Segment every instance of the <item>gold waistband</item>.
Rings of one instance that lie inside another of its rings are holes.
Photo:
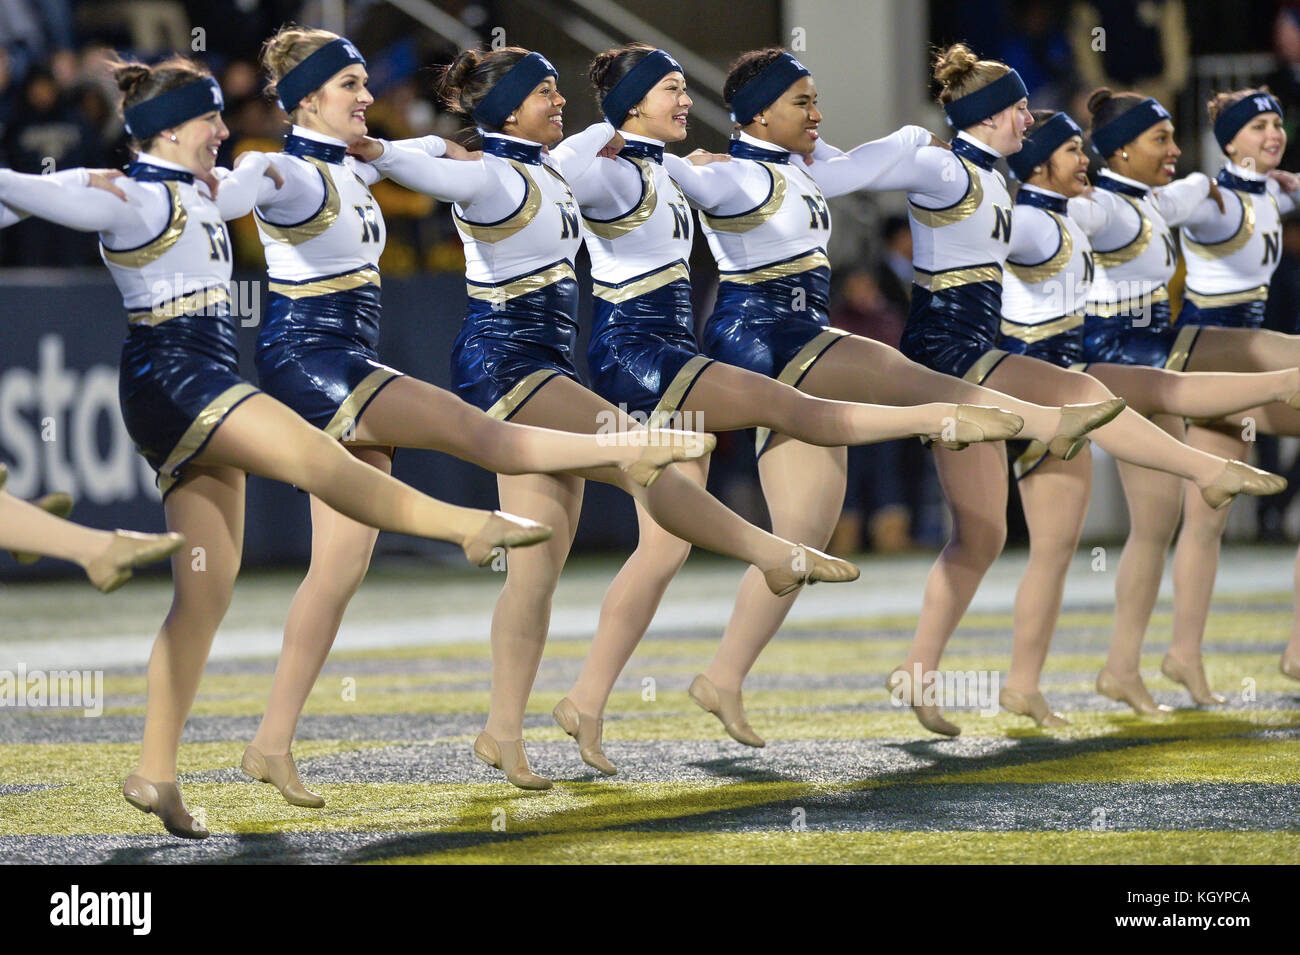
[[[822,267],[830,268],[827,256],[820,249],[816,251],[785,262],[780,262],[750,270],[732,272],[728,271],[720,272],[719,280],[739,284],[754,284],[803,273]]]
[[[178,297],[149,309],[129,312],[128,317],[130,324],[155,326],[169,319],[182,315],[203,312],[217,305],[230,302],[229,293],[225,287],[214,287]]]
[[[1268,300],[1269,285],[1263,285],[1256,288],[1235,292],[1211,294],[1198,293],[1188,288],[1185,292],[1185,296],[1188,301],[1200,307],[1223,307]]]
[[[642,277],[619,285],[609,285],[593,279],[593,293],[595,297],[616,304],[647,294],[680,279],[689,280],[689,269],[683,262],[677,262],[665,268]]]
[[[568,262],[562,262],[548,268],[499,285],[485,285],[467,284],[468,296],[472,298],[492,302],[504,302],[517,297],[534,292],[567,278],[577,279],[572,267]]]
[[[1087,308],[1088,314],[1104,318],[1111,318],[1117,316],[1129,316],[1141,312],[1144,307],[1169,300],[1169,293],[1167,287],[1161,286],[1146,296],[1142,296],[1117,303],[1090,303]]]
[[[1084,320],[1084,313],[1082,311],[1035,325],[1023,325],[1003,319],[1000,325],[1000,333],[1005,336],[1015,338],[1026,343],[1031,344],[1050,338],[1080,326]]]
[[[980,282],[1002,282],[1002,268],[995,264],[956,269],[933,273],[918,269],[914,270],[913,283],[923,289],[934,292]]]
[[[272,280],[268,284],[269,290],[295,300],[351,290],[370,284],[380,287],[381,281],[380,274],[375,267],[365,267],[342,275],[300,283],[281,282]]]

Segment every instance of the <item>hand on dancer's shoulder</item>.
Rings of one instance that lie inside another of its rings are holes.
[[[464,146],[450,139],[444,139],[445,147],[444,158],[462,161],[473,161],[481,159],[484,156],[482,150],[470,150]]]
[[[951,151],[952,147],[951,143],[939,138],[932,133],[929,145]]]
[[[603,158],[612,159],[617,157],[619,153],[626,143],[621,134],[616,131],[613,137],[599,151],[597,155]]]
[[[1226,205],[1221,191],[1216,181],[1210,178],[1208,197],[1214,201],[1219,209],[1220,213],[1226,213]]]
[[[728,162],[732,159],[729,155],[709,152],[701,148],[693,151],[686,156],[685,159],[695,165],[704,165],[715,162]],[[811,160],[811,156],[805,158],[806,163]]]
[[[121,170],[107,169],[88,170],[88,184],[92,187],[107,191],[127,202],[127,195],[112,182],[116,179],[123,178],[125,174]]]
[[[284,177],[275,165],[275,155],[249,150],[239,154],[235,161],[235,168],[238,168],[246,162],[253,161],[245,158],[251,155],[266,157],[267,163],[262,175],[272,180],[277,190],[284,186]],[[213,188],[212,193],[215,198],[217,188]]]
[[[1284,192],[1290,193],[1300,189],[1300,175],[1279,169],[1270,171],[1268,176],[1277,182]]]
[[[366,162],[372,162],[382,156],[384,149],[382,142],[372,137],[366,136],[354,143],[349,144],[347,153]],[[448,148],[452,145],[448,142]]]

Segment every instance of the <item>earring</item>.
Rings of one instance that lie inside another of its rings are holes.
[[[1129,159],[1127,152],[1128,151],[1121,151],[1121,157],[1125,160]]]
[[[764,118],[760,119],[762,125],[766,126],[768,121]]]
[[[632,107],[629,112],[633,116],[639,116],[639,112],[636,107]]]
[[[171,134],[169,137],[171,142],[175,143],[178,142],[177,136],[175,134]]]
[[[1039,175],[1042,171],[1042,166],[1035,166],[1033,170],[1033,175]]]
[[[510,114],[507,118],[506,123],[513,123],[517,122],[515,114]]]
[[[1234,148],[1231,144],[1224,147],[1227,154],[1231,154],[1234,152]]]

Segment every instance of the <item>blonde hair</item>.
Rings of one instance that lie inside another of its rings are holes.
[[[934,57],[933,77],[940,85],[939,103],[945,105],[987,85],[1011,70],[1006,64],[993,60],[982,60],[964,43],[956,43],[943,50],[936,50]]]
[[[1252,89],[1245,89],[1216,94],[1206,103],[1210,122],[1215,122],[1219,115],[1236,103],[1252,95],[1267,94],[1272,95],[1267,85]]]
[[[263,44],[260,56],[261,63],[271,80],[266,92],[273,97],[278,95],[277,84],[291,70],[320,48],[341,37],[326,30],[298,26],[290,24],[283,27]],[[292,116],[299,104],[285,103],[285,110]]]

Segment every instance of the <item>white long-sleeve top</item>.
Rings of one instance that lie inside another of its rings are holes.
[[[227,286],[231,276],[231,245],[224,221],[250,212],[268,161],[256,156],[240,163],[234,171],[215,172],[220,181],[216,202],[204,181],[142,181],[126,177],[114,181],[127,197],[125,201],[106,191],[89,186],[89,172],[80,168],[46,176],[0,170],[0,203],[80,231],[99,232],[102,256],[121,292],[128,311],[150,309],[194,292]],[[185,173],[191,170],[156,156],[141,152],[136,161]]]
[[[372,165],[384,175],[401,185],[453,203],[453,219],[465,246],[467,279],[472,286],[498,286],[546,270],[551,280],[558,280],[565,265],[571,277],[573,262],[583,238],[579,208],[566,180],[581,176],[616,132],[610,124],[602,121],[573,136],[548,154],[542,152],[537,162],[524,162],[487,153],[478,161],[461,161],[433,157],[423,150],[400,144],[385,144],[384,152]],[[498,138],[533,149],[539,144],[498,134],[487,134],[485,139]]]
[[[1106,169],[1099,174],[1103,180],[1108,178],[1141,192],[1140,197],[1097,187],[1090,196],[1073,198],[1069,202],[1069,213],[1089,237],[1093,247],[1095,274],[1089,293],[1089,307],[1104,313],[1121,304],[1157,295],[1168,296],[1164,288],[1176,269],[1177,247],[1170,227],[1183,224],[1209,192],[1209,178],[1197,172],[1157,190]]]
[[[1221,181],[1220,188],[1225,207],[1222,211],[1211,198],[1201,200],[1184,221],[1179,237],[1187,269],[1187,291],[1203,307],[1227,302],[1225,296],[1238,296],[1248,292],[1263,299],[1280,258],[1282,228],[1281,217],[1295,208],[1295,200],[1274,180],[1229,162],[1225,170],[1237,179],[1262,184],[1263,194],[1232,188]]]
[[[1015,205],[1013,233],[1004,271],[1002,297],[1002,333],[1027,340],[1038,340],[1042,335],[1024,331],[1066,317],[1082,315],[1094,269],[1091,246],[1084,229],[1067,214],[1021,201]],[[1027,184],[1020,187],[1065,202],[1065,196]]]

